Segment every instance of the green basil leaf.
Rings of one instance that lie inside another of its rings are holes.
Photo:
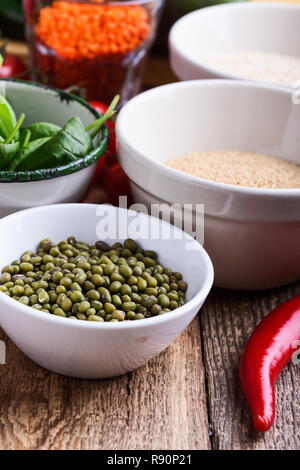
[[[0,135],[5,139],[7,139],[12,132],[15,127],[17,123],[17,120],[13,109],[7,100],[0,94]]]
[[[21,149],[11,162],[7,170],[13,171],[17,170],[18,171],[31,170],[34,165],[34,161],[35,157],[34,156],[38,149],[44,145],[51,137],[42,138],[29,142],[26,146]],[[31,161],[33,161],[33,164],[31,165]]]
[[[52,168],[64,165],[83,157],[91,150],[92,146],[91,139],[88,133],[86,132],[80,119],[76,117],[70,119],[66,125],[62,129],[46,142],[46,144],[39,148],[30,155],[22,165],[22,170],[31,170]]]
[[[46,137],[51,137],[61,130],[61,127],[58,126],[54,124],[45,122],[39,122],[30,125],[24,128],[25,130],[29,130],[31,133],[31,140],[35,140],[39,138]]]
[[[12,142],[14,143],[7,144],[1,143],[0,146],[0,170],[5,170],[15,155],[18,151],[20,146],[19,142]]]

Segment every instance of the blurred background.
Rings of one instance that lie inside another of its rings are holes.
[[[161,51],[166,52],[167,48],[166,40],[168,31],[172,24],[179,18],[185,14],[196,9],[222,3],[228,3],[232,1],[249,1],[247,0],[166,0],[160,27],[160,33],[156,42],[156,49]],[[0,5],[0,27],[3,35],[18,39],[24,39],[24,18],[22,8],[22,0],[1,0]],[[300,0],[274,0],[292,3],[300,3]],[[263,1],[261,0],[253,0],[256,1]]]

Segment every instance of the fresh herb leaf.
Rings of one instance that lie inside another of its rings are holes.
[[[20,146],[19,142],[15,142],[7,144],[5,143],[1,143],[0,146],[0,170],[5,170],[18,151]]]
[[[16,125],[13,130],[9,136],[5,141],[6,145],[7,144],[11,143],[14,138],[17,134],[24,120],[26,114],[22,113],[19,118]]]
[[[0,94],[0,132],[1,136],[5,139],[7,139],[13,131],[17,123],[17,120],[13,109],[7,100]]]
[[[44,145],[50,138],[46,137],[44,138],[37,139],[29,143],[25,146],[23,145],[22,149],[15,156],[8,166],[8,170],[13,171],[17,170],[18,171],[28,170],[32,169],[30,163],[28,169],[28,159],[31,163],[32,158],[34,161],[34,153],[38,151],[38,149]]]
[[[105,122],[109,119],[116,113],[116,109],[115,108],[121,96],[117,95],[116,95],[112,101],[104,115],[102,116],[97,120],[85,127],[85,129],[87,132],[93,129],[93,131],[90,135],[91,139],[92,139],[98,134]]]
[[[31,140],[35,140],[39,138],[46,137],[51,137],[61,130],[61,127],[58,126],[52,123],[44,122],[37,122],[39,123],[34,123],[24,128],[25,130],[29,130],[31,133]]]
[[[75,118],[71,118],[65,126],[57,133],[52,137],[47,139],[46,143],[32,152],[27,158],[22,160],[22,165],[17,167],[18,170],[31,170],[51,168],[61,166],[85,156],[90,151],[92,147],[90,136],[85,130],[80,118]]]

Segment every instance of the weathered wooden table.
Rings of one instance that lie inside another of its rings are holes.
[[[91,381],[71,379],[54,374],[37,366],[22,354],[0,329],[0,337],[7,345],[7,364],[0,366],[0,449],[181,449],[300,449],[300,367],[290,364],[282,373],[277,383],[277,413],[274,428],[262,436],[253,431],[249,412],[239,383],[238,370],[240,355],[247,339],[262,317],[277,305],[300,292],[300,282],[284,288],[261,292],[236,292],[214,289],[200,313],[186,330],[169,348],[143,367],[127,375],[113,379]],[[164,59],[151,58],[146,73],[145,86],[149,87],[175,80]],[[13,44],[11,49],[25,56],[27,51],[23,46]]]

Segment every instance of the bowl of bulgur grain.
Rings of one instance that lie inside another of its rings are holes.
[[[248,81],[228,80],[194,80],[175,83],[147,91],[134,98],[122,109],[117,121],[116,130],[118,139],[120,163],[128,176],[135,202],[144,204],[158,215],[170,221],[170,206],[178,203],[175,223],[191,234],[200,234],[204,224],[204,245],[211,257],[215,270],[215,284],[220,287],[236,289],[264,289],[283,285],[300,278],[300,140],[299,136],[300,106],[292,90],[276,85],[269,86]]]
[[[182,80],[206,78],[230,78],[254,80],[269,83],[277,83],[283,86],[296,87],[300,82],[300,5],[292,5],[265,3],[252,3],[246,3],[219,5],[195,11],[181,18],[173,27],[170,33],[169,40],[171,65],[177,76]]]

